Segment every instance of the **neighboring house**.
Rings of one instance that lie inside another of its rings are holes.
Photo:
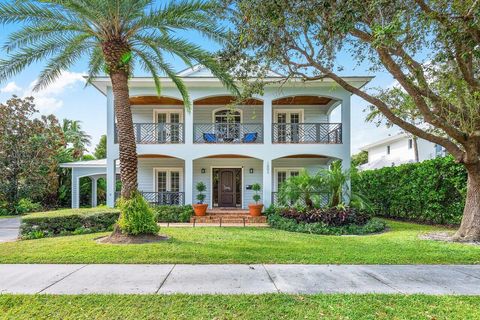
[[[277,73],[271,72],[267,80],[277,80],[276,84],[267,85],[263,95],[250,100],[232,110],[228,106],[233,97],[210,72],[199,66],[178,73],[186,84],[193,102],[193,108],[191,112],[185,110],[179,93],[169,78],[162,79],[162,95],[157,97],[153,79],[135,77],[130,80],[131,107],[137,143],[138,163],[138,187],[149,202],[157,204],[190,204],[195,202],[195,184],[203,180],[207,187],[207,203],[212,207],[246,208],[253,198],[252,184],[260,183],[262,187],[262,202],[268,206],[274,199],[279,185],[287,178],[297,174],[304,168],[312,172],[329,165],[333,160],[341,159],[345,168],[350,168],[350,94],[328,78],[313,82],[305,83],[299,79],[292,79],[286,82]],[[115,188],[115,171],[119,150],[115,135],[115,121],[112,90],[109,78],[96,78],[92,84],[107,97],[107,131],[108,155],[103,167],[97,162],[91,165],[87,162],[71,163],[62,166],[72,168],[72,207],[79,207],[79,177],[90,176],[107,178],[107,205],[113,206],[117,192]],[[372,77],[345,77],[344,80],[356,87],[363,87]],[[331,123],[330,117],[332,110],[341,108],[341,123]]]
[[[388,166],[396,166],[402,164],[415,162],[416,160],[414,142],[412,136],[405,133],[401,133],[396,135],[388,137],[364,146],[360,150],[368,152],[368,162],[359,166],[360,170],[376,169]],[[426,140],[417,138],[418,160],[419,162],[441,156],[445,156],[445,149],[441,146]]]

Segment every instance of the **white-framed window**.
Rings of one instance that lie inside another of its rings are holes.
[[[391,152],[391,148],[389,144],[387,147],[387,155],[390,155]]]
[[[282,183],[289,178],[294,176],[298,176],[299,175],[302,168],[275,168],[274,171],[274,192],[278,192],[280,188]]]
[[[183,133],[183,128],[179,125],[183,123],[183,114],[182,110],[170,109],[155,109],[153,112],[153,122],[157,124],[156,131],[157,142],[168,142],[175,143],[180,141]]]
[[[276,140],[279,142],[300,142],[304,140],[303,135],[303,131],[299,124],[304,123],[304,109],[275,109],[274,112],[274,123],[277,123],[275,130]]]
[[[408,149],[412,149],[413,147],[413,139],[409,139],[408,142]]]
[[[155,192],[183,192],[183,168],[154,168],[154,182]]]

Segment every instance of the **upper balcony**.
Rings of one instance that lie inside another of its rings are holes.
[[[264,108],[263,101],[256,99],[251,99],[242,105],[231,107],[233,96],[214,96],[195,100],[188,122],[190,127],[186,128],[185,119],[187,115],[182,101],[171,98],[161,97],[137,97],[131,99],[135,136],[137,144],[181,144],[185,143],[204,144],[261,144],[265,143],[284,144],[342,144],[342,123],[330,123],[330,113],[336,106],[340,105],[340,101],[320,96],[293,96],[281,98],[272,101],[268,116],[264,117]],[[185,131],[191,136],[186,138]],[[264,130],[268,126],[268,135]]]

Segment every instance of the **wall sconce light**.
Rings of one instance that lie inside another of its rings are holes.
[[[253,174],[254,173],[254,169],[252,168],[250,168],[249,171],[250,174]]]
[[[202,174],[205,174],[206,173],[206,169],[204,168],[202,168],[201,171]]]

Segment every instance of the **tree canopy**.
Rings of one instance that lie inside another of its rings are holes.
[[[236,46],[229,47],[224,56],[227,61],[243,61],[248,56],[268,67],[273,67],[286,74],[288,78],[297,77],[307,81],[319,81],[325,78],[331,78],[340,86],[364,99],[376,108],[391,123],[416,136],[443,146],[460,163],[464,164],[469,174],[468,189],[464,218],[455,238],[465,240],[480,239],[480,17],[480,2],[475,0],[306,0],[299,1],[280,0],[227,0],[227,15],[234,26],[232,37]],[[374,73],[381,70],[389,72],[398,83],[398,88],[388,88],[378,91],[355,87],[341,77],[345,61],[354,62]]]

